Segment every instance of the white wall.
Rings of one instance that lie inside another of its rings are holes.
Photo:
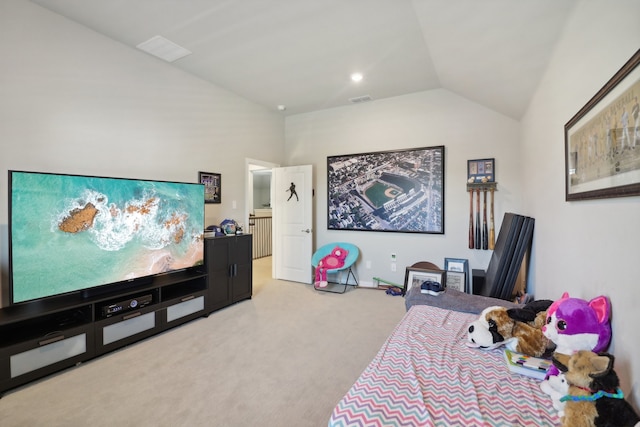
[[[0,4],[0,181],[0,267],[4,277],[7,272],[7,191],[6,178],[8,169],[196,182],[200,171],[222,173],[222,205],[206,205],[206,224],[218,224],[226,217],[241,219],[245,211],[245,157],[248,153],[261,160],[279,163],[283,152],[284,120],[280,114],[255,105],[233,94],[177,70],[163,61],[104,37],[27,1],[3,0]]]
[[[599,295],[609,295],[613,309],[613,343],[609,350],[616,356],[616,367],[626,393],[632,388],[636,407],[640,407],[640,343],[638,339],[640,288],[637,270],[640,257],[640,197],[588,201],[565,202],[564,153],[564,125],[589,101],[635,52],[640,46],[640,0],[622,0],[617,2],[585,1],[578,3],[569,21],[544,78],[523,121],[522,148],[523,179],[525,208],[536,218],[536,225],[531,273],[539,296],[556,299],[566,290],[573,296],[589,300]]]
[[[400,284],[404,282],[405,267],[419,261],[432,261],[443,268],[445,257],[469,259],[471,268],[486,268],[491,255],[490,251],[468,249],[469,196],[466,191],[467,159],[496,158],[496,177],[498,184],[495,207],[496,229],[498,231],[505,211],[522,213],[521,170],[518,141],[521,126],[515,121],[445,90],[434,90],[394,98],[288,117],[286,121],[286,149],[288,165],[312,164],[314,168],[315,247],[334,241],[346,240],[355,244],[361,249],[361,261],[357,266],[358,277],[367,284],[377,277]],[[430,146],[445,145],[445,234],[441,235],[327,230],[327,172],[326,168],[327,156]],[[397,253],[397,272],[391,271],[391,252]],[[366,261],[371,261],[372,269],[365,269]]]
[[[565,290],[575,297],[589,299],[605,294],[612,301],[614,338],[610,350],[617,358],[616,367],[624,390],[636,407],[640,407],[640,344],[637,339],[640,314],[636,307],[640,297],[637,269],[640,235],[640,205],[638,197],[567,203],[564,199],[564,124],[603,86],[640,46],[640,0],[621,0],[616,2],[584,0],[576,5],[546,74],[522,123],[518,123],[446,91],[437,90],[286,118],[286,164],[313,164],[315,172],[315,247],[338,239],[353,242],[362,249],[362,261],[372,260],[372,269],[366,269],[364,261],[358,265],[357,274],[364,282],[378,276],[402,284],[405,266],[422,259],[442,265],[444,257],[469,258],[472,268],[486,268],[491,253],[467,249],[468,198],[465,188],[466,159],[495,157],[499,191],[496,195],[496,218],[500,220],[505,212],[516,212],[536,218],[529,288],[539,298],[558,299]],[[326,156],[387,150],[434,145],[446,145],[445,236],[326,230]],[[390,252],[398,253],[398,272],[390,272]]]

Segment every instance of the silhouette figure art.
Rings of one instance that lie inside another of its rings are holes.
[[[285,191],[289,191],[290,193],[290,195],[288,199],[286,200],[288,201],[295,195],[297,201],[299,201],[298,195],[295,188],[296,187],[294,183],[292,181],[289,189]]]

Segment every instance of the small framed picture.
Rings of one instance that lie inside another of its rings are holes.
[[[440,283],[444,288],[446,285],[446,278],[445,271],[441,270],[435,270],[423,269],[412,267],[408,267],[406,268],[404,288],[407,293],[412,287],[417,286],[418,288],[426,281],[432,281]]]
[[[490,158],[486,159],[467,160],[468,166],[467,165],[468,176],[468,183],[482,183],[495,182],[495,158]]]
[[[466,292],[466,275],[464,272],[454,271],[446,271],[446,285],[447,289],[453,289],[462,292]]]
[[[445,265],[444,269],[447,271],[460,272],[464,273],[465,277],[464,287],[461,291],[472,294],[472,286],[470,273],[469,268],[469,262],[467,259],[451,258],[445,258]]]
[[[199,172],[199,183],[205,185],[205,203],[221,203],[221,174],[217,173]]]

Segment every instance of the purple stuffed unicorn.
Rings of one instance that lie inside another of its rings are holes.
[[[554,302],[547,310],[546,324],[542,328],[543,334],[556,345],[555,353],[570,355],[580,350],[589,350],[597,353],[607,349],[611,339],[610,313],[611,313],[610,303],[607,297],[600,296],[588,301],[577,298],[572,298],[565,292],[560,299]],[[547,378],[540,385],[542,391],[551,396],[554,407],[562,417],[564,410],[564,402],[560,402],[560,398],[568,393],[568,386],[561,373],[552,365]]]

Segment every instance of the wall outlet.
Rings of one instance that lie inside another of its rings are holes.
[[[395,262],[391,263],[391,270],[392,272],[396,272],[396,269],[397,267]]]
[[[371,269],[371,265],[372,265],[370,260],[367,260],[365,264],[366,264],[366,269]]]

